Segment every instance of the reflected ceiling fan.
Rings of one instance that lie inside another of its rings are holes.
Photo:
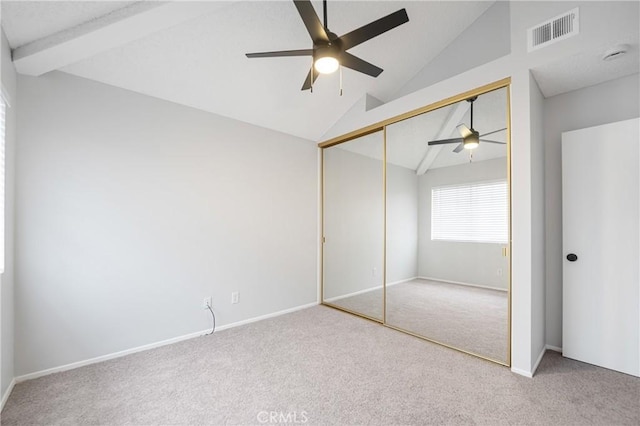
[[[457,138],[437,140],[428,142],[428,146],[435,145],[455,143],[459,145],[452,152],[458,153],[465,149],[471,150],[477,148],[481,142],[484,142],[496,144],[506,144],[505,142],[501,142],[483,139],[486,136],[500,132],[505,131],[506,128],[496,130],[480,135],[473,127],[473,104],[477,97],[477,95],[466,100],[471,104],[470,109],[470,128],[463,123],[458,125],[457,128],[461,135],[461,138]]]
[[[327,16],[327,1],[323,0],[324,26],[320,21],[310,0],[293,0],[312,40],[314,46],[310,49],[306,49],[252,53],[245,54],[249,58],[282,57],[295,56],[312,56],[313,64],[306,78],[301,90],[311,89],[319,74],[328,74],[336,71],[340,65],[371,76],[376,77],[384,70],[347,52],[347,50],[352,48],[409,21],[408,16],[405,9],[401,9],[391,14],[370,23],[339,37],[328,29]]]

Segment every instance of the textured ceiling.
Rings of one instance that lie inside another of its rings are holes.
[[[640,37],[636,27],[635,33],[631,32],[615,39],[628,43],[629,49],[625,55],[612,60],[603,61],[602,58],[607,50],[616,45],[613,41],[587,47],[579,53],[561,61],[549,63],[532,69],[533,74],[544,96],[548,97],[629,75],[640,71],[640,58],[638,44]]]
[[[536,2],[523,2],[516,5],[516,13],[536,23],[570,11],[578,5],[579,15],[579,34],[551,44],[529,54],[532,72],[543,95],[548,97],[590,86],[635,73],[640,72],[640,58],[638,46],[640,39],[640,1],[594,1],[577,3],[550,2],[548,7],[537,7]],[[620,44],[629,44],[628,54],[610,61],[601,60],[606,51]],[[535,61],[548,53],[556,54],[553,61]]]
[[[427,66],[447,66],[437,62],[440,54],[464,31],[475,22],[482,22],[485,30],[468,30],[465,38],[472,46],[455,45],[460,56],[467,50],[481,51],[485,39],[479,35],[472,44],[468,38],[505,23],[478,19],[494,2],[476,1],[328,1],[329,29],[341,35],[404,7],[411,21],[349,51],[385,70],[377,79],[346,69],[343,73],[344,95],[338,96],[340,73],[319,77],[312,93],[299,91],[311,64],[310,57],[248,59],[243,55],[248,52],[307,48],[311,47],[310,39],[292,1],[240,1],[215,2],[218,7],[186,22],[177,20],[165,26],[155,27],[153,22],[141,20],[137,27],[144,36],[134,37],[91,52],[80,60],[76,56],[59,69],[68,73],[316,141],[368,93],[383,101],[391,100],[401,87]],[[638,51],[638,1],[595,7],[580,3],[585,18],[580,35],[536,52],[532,57],[543,58],[546,49],[571,52],[559,60],[531,62],[532,71],[544,95],[551,96],[637,72],[640,66]],[[53,34],[83,32],[82,24],[99,22],[105,15],[110,17],[146,5],[139,2],[105,1],[4,1],[0,3],[2,14],[2,24],[12,49],[40,39],[51,40]],[[510,22],[512,27],[517,20],[536,21],[547,19],[566,8],[557,2],[514,2],[511,7],[521,9]],[[606,63],[600,59],[605,50],[617,43],[629,43],[631,48],[625,57]],[[321,11],[321,1],[312,0],[316,10]],[[196,3],[180,2],[170,5],[188,5]],[[167,4],[157,1],[159,10]],[[433,167],[445,160],[437,159]]]
[[[12,48],[16,48],[34,41],[73,27],[135,3],[134,1],[2,1],[2,27]]]
[[[339,35],[343,34],[404,7],[408,13],[410,22],[350,50],[354,54],[385,69],[377,79],[347,69],[343,71],[344,95],[339,97],[339,73],[320,77],[314,87],[314,93],[302,92],[300,88],[310,67],[310,58],[304,57],[249,59],[243,55],[248,52],[310,48],[310,38],[292,2],[243,2],[235,3],[217,12],[162,31],[63,68],[66,72],[276,130],[314,140],[318,139],[366,92],[385,100],[422,68],[491,5],[487,2],[329,2],[329,28]],[[320,2],[315,1],[316,10],[320,10]]]

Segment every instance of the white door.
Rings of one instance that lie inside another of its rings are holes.
[[[563,330],[563,356],[634,375],[640,377],[640,211],[639,207],[640,189],[639,165],[640,161],[640,118],[595,127],[562,133],[563,219]]]

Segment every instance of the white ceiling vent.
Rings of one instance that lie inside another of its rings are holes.
[[[528,30],[528,52],[536,50],[573,36],[579,33],[579,20],[578,7],[572,10],[551,19],[533,27]]]

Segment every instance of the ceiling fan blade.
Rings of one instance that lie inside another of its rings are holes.
[[[314,44],[323,43],[321,42],[327,43],[330,41],[327,33],[310,1],[311,0],[294,0],[294,3],[301,17]]]
[[[454,153],[458,153],[462,151],[464,149],[464,145],[465,144],[461,143],[453,150]]]
[[[501,144],[506,145],[506,142],[501,142],[489,140],[481,139],[480,140],[481,143],[487,142],[485,143]]]
[[[507,130],[505,129],[507,128],[504,128],[500,129],[480,135],[480,137],[488,136],[489,135],[503,131]]]
[[[313,68],[309,70],[309,72],[301,89],[302,91],[311,89],[312,84],[311,79]],[[318,77],[319,73],[317,72],[313,72],[313,83],[315,83],[315,82]]]
[[[428,143],[429,146],[434,145],[446,144],[455,143],[462,144],[464,139],[460,138],[454,138],[452,139],[444,139],[440,140],[430,141]]]
[[[465,138],[469,136],[473,133],[472,130],[467,127],[466,124],[463,123],[458,125],[457,128],[463,138]]]
[[[347,50],[373,38],[409,21],[406,9],[402,9],[370,23],[348,33],[339,38],[342,42],[343,49]]]
[[[296,50],[276,51],[268,52],[248,53],[245,55],[249,58],[258,58],[279,57],[302,56],[313,56],[313,49],[299,49],[301,50]]]
[[[369,75],[373,77],[376,77],[384,70],[347,52],[342,52],[340,58],[340,63],[341,65],[359,72]]]

